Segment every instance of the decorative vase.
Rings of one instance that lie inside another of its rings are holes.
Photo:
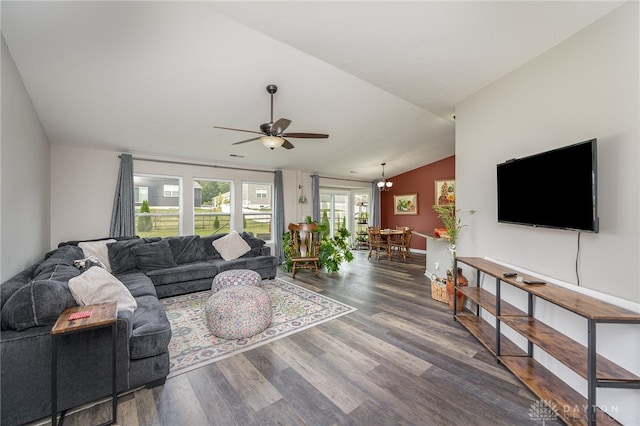
[[[448,299],[448,303],[451,310],[455,309],[454,308],[454,286],[453,282],[454,280],[453,273],[449,270],[447,270],[447,279],[446,283]],[[458,290],[457,292],[457,299],[456,306],[458,313],[464,309],[464,304],[466,300],[466,296],[462,292]],[[468,286],[468,280],[462,274],[462,268],[458,268],[457,273],[458,287],[464,286]]]

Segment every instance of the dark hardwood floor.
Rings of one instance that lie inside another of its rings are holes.
[[[294,282],[357,308],[355,312],[252,350],[169,379],[162,387],[138,390],[119,398],[119,425],[479,425],[523,425],[536,423],[529,417],[529,411],[536,398],[453,319],[446,305],[431,299],[429,280],[424,276],[425,256],[417,253],[407,260],[366,260],[366,251],[357,251],[354,262],[343,265],[339,273],[330,274],[323,272],[317,278],[308,271],[299,271]],[[66,426],[97,424],[110,419],[110,401],[66,416]],[[278,272],[283,278],[291,280],[290,274]],[[547,421],[547,425],[560,423]]]

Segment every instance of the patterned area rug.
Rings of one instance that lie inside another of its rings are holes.
[[[208,291],[161,299],[172,327],[172,337],[169,347],[171,365],[169,378],[202,366],[257,347],[278,339],[298,332],[355,311],[357,309],[278,278],[263,281],[262,286],[271,297],[273,316],[271,325],[261,333],[246,339],[226,340],[212,335],[207,326],[204,305],[212,292]]]

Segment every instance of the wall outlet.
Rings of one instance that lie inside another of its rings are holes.
[[[435,264],[435,269],[438,270],[439,268],[439,261],[436,261]]]

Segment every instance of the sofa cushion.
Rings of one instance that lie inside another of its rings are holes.
[[[178,265],[175,261],[168,241],[166,240],[159,241],[145,244],[141,244],[131,248],[131,251],[135,257],[135,262],[138,268],[145,273],[152,270],[172,267]]]
[[[78,247],[82,249],[85,257],[94,256],[103,263],[106,269],[111,272],[108,253],[108,248],[107,244],[112,243],[117,241],[114,239],[104,239],[106,240],[92,241],[87,241],[79,242]]]
[[[61,259],[61,262],[67,264],[72,264],[74,260],[84,257],[82,250],[76,246],[65,246],[52,250],[45,254],[44,259],[45,260],[53,258]]]
[[[101,237],[93,239],[73,240],[58,243],[58,247],[62,247],[68,245],[73,245],[77,246],[79,243],[83,242],[104,241],[102,240],[112,239],[116,241],[119,241],[133,239],[139,239],[139,236],[110,236],[106,237]]]
[[[65,282],[54,280],[35,280],[24,285],[14,293],[6,302],[1,314],[2,329],[20,331],[29,328],[54,324],[63,310],[76,304]]]
[[[163,307],[159,300],[154,296],[146,295],[137,298],[138,306],[131,319],[132,323],[132,332],[130,342],[130,359],[141,359],[161,354],[167,351],[167,347],[171,338],[171,327]]]
[[[94,266],[89,269],[77,277],[70,279],[68,285],[72,295],[78,305],[86,305],[104,303],[102,302],[117,301],[117,311],[128,311],[133,312],[137,307],[136,301],[125,285],[105,269]]]
[[[251,248],[247,242],[239,235],[237,231],[231,231],[229,234],[212,242],[213,245],[225,261],[236,259],[251,250]]]
[[[143,273],[137,270],[132,270],[125,273],[117,275],[117,277],[128,289],[134,298],[147,295],[158,297],[153,283],[150,278]]]
[[[244,240],[248,243],[252,250],[253,249],[257,248],[261,248],[265,245],[265,241],[261,239],[255,237],[252,233],[244,232],[241,235]]]
[[[31,281],[33,272],[37,264],[35,264],[23,270],[8,280],[2,283],[0,287],[0,309],[12,295],[23,286]]]
[[[150,271],[146,274],[153,282],[156,286],[183,282],[188,281],[212,278],[218,273],[218,268],[208,260],[204,262],[197,262],[180,265],[170,268]],[[219,262],[223,262],[221,258]]]
[[[251,250],[241,256],[242,258],[247,257],[253,257],[262,255],[262,250],[265,245],[265,241],[261,239],[254,237],[252,233],[243,232],[241,235],[243,239],[251,248]]]
[[[75,246],[65,246],[49,252],[45,255],[44,260],[37,265],[33,272],[33,280],[43,280],[54,279],[60,281],[65,281],[80,274],[80,272],[74,266],[74,261],[84,257],[82,250]]]
[[[112,274],[122,273],[137,268],[135,256],[132,251],[132,248],[145,243],[144,240],[138,239],[134,239],[130,240],[125,240],[107,244],[108,250],[108,256]]]
[[[177,264],[181,264],[206,260],[206,254],[202,246],[200,235],[187,235],[189,236],[173,237],[167,238],[175,261]]]

